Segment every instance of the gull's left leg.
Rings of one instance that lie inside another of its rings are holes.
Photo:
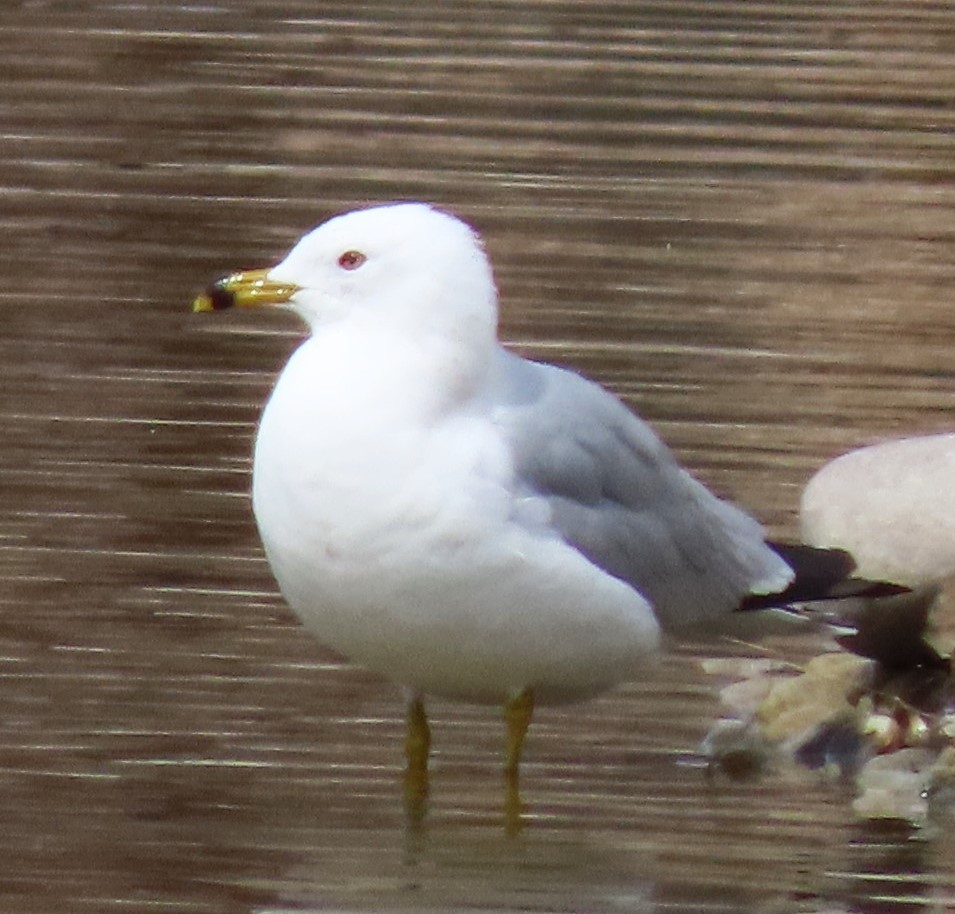
[[[532,718],[534,706],[533,692],[529,689],[525,689],[508,700],[505,705],[505,716],[507,728],[507,733],[504,771],[507,778],[517,781],[519,777],[519,769],[525,737]]]
[[[414,695],[409,701],[407,709],[405,751],[406,760],[405,779],[405,795],[406,807],[412,819],[419,822],[423,816],[429,789],[428,764],[431,736],[423,701],[420,695]]]
[[[505,717],[507,730],[504,771],[505,779],[505,812],[509,831],[514,832],[519,831],[521,808],[519,788],[519,769],[525,737],[533,715],[534,702],[532,689],[525,689],[507,701],[505,705]]]

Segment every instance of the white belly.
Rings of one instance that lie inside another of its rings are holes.
[[[539,701],[564,701],[588,697],[633,676],[643,660],[658,648],[659,630],[649,604],[630,587],[600,571],[550,531],[511,490],[509,462],[491,425],[478,417],[415,429],[404,419],[390,428],[386,414],[377,422],[355,423],[326,411],[318,422],[312,409],[284,397],[281,381],[265,412],[256,448],[253,493],[254,509],[271,567],[290,606],[319,641],[361,664],[419,692],[496,703],[525,688],[533,688]]]

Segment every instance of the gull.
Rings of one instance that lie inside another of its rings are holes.
[[[315,638],[351,660],[404,686],[408,692],[406,774],[411,790],[426,793],[430,736],[424,700],[431,695],[504,706],[507,725],[504,774],[516,789],[523,744],[535,703],[578,702],[638,676],[669,633],[719,624],[742,606],[783,604],[850,570],[843,554],[821,554],[823,571],[804,586],[792,567],[804,554],[769,544],[758,521],[714,495],[683,469],[651,428],[608,391],[574,372],[514,355],[497,341],[498,298],[489,259],[476,232],[462,220],[424,203],[399,203],[343,213],[306,234],[276,267],[227,275],[194,301],[194,311],[215,311],[234,307],[288,307],[303,319],[311,333],[286,364],[262,413],[255,446],[252,491],[254,512],[269,564],[288,604]]]

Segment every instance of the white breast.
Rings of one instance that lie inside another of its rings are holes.
[[[523,687],[533,687],[541,700],[585,697],[633,675],[639,661],[658,646],[659,632],[648,603],[632,589],[600,571],[541,524],[526,522],[532,515],[513,494],[509,456],[489,419],[474,410],[443,419],[423,408],[417,417],[404,389],[400,404],[389,401],[386,387],[361,381],[342,387],[342,366],[313,340],[303,346],[288,364],[264,413],[256,446],[253,491],[254,510],[272,569],[289,604],[320,641],[368,667],[422,692],[497,702]]]

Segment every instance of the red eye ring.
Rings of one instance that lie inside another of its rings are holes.
[[[341,254],[338,259],[338,263],[341,268],[349,271],[357,269],[364,264],[367,259],[366,255],[356,250],[348,250]]]

